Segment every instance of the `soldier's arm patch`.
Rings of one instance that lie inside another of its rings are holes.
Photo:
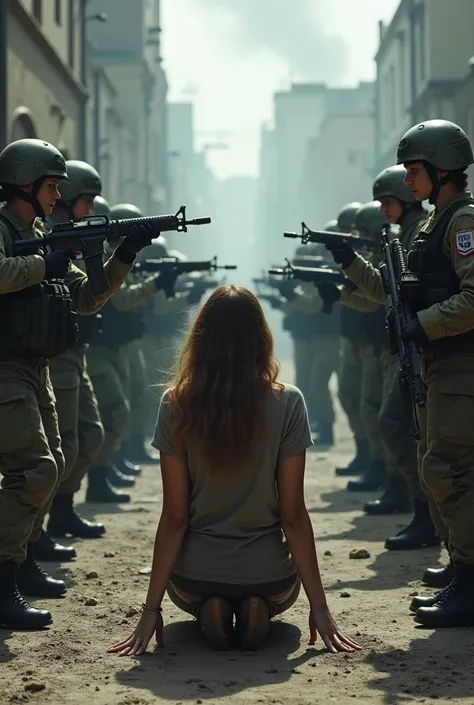
[[[458,232],[455,234],[456,242],[456,250],[459,255],[465,257],[469,256],[474,254],[474,230],[464,230]]]

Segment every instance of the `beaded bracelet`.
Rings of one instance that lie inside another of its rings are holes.
[[[161,613],[162,611],[162,607],[160,606],[156,607],[145,604],[147,603],[142,603],[142,609],[153,612],[157,613]]]

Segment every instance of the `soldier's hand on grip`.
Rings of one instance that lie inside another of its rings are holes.
[[[326,303],[334,304],[335,302],[339,301],[340,297],[340,291],[337,286],[333,283],[328,282],[317,285],[317,287],[322,300]]]
[[[326,248],[332,255],[336,263],[340,264],[344,269],[350,266],[356,258],[356,254],[352,247],[348,244],[346,240],[342,239],[337,244],[327,244]]]
[[[417,316],[416,318],[408,322],[405,326],[402,331],[402,338],[404,342],[413,341],[418,347],[422,347],[427,344],[429,340]]]
[[[70,253],[65,250],[57,250],[44,255],[45,267],[45,279],[63,279],[66,275],[68,270],[71,257]]]
[[[115,256],[124,263],[128,264],[133,261],[137,253],[145,247],[151,245],[152,240],[157,234],[154,227],[150,224],[140,224],[136,225],[132,225],[128,234],[117,248],[115,252]]]

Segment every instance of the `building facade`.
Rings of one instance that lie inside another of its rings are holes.
[[[84,62],[83,58],[86,2],[82,0],[1,0],[0,19],[4,41],[0,49],[3,55],[0,67],[4,99],[0,108],[3,112],[2,123],[1,146],[13,140],[25,137],[37,137],[47,140],[61,149],[67,158],[83,158],[86,154],[85,129],[87,89],[84,84]]]
[[[119,115],[125,129],[122,145],[122,168],[128,173],[122,182],[122,199],[135,204],[146,214],[163,212],[167,204],[166,96],[167,90],[166,79],[161,63],[160,45],[159,0],[88,0],[88,13],[103,13],[107,14],[107,22],[95,22],[88,25],[89,37],[94,47],[93,61],[96,71],[104,71],[115,91],[114,108]],[[96,144],[103,144],[108,137],[100,123]]]
[[[401,0],[393,19],[388,25],[380,24],[380,40],[376,60],[377,67],[376,96],[376,161],[375,168],[377,172],[394,163],[397,145],[401,137],[410,126],[427,119],[455,119],[455,100],[467,72],[469,59],[474,53],[474,3],[470,0]]]

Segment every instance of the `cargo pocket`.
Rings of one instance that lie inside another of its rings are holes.
[[[32,434],[31,427],[29,423],[27,401],[28,389],[27,385],[19,382],[7,382],[0,382],[0,455],[25,449],[29,447],[32,441]]]
[[[444,376],[438,381],[439,401],[439,431],[440,439],[456,444],[468,446],[474,446],[474,377],[467,378],[463,375],[453,374]]]

